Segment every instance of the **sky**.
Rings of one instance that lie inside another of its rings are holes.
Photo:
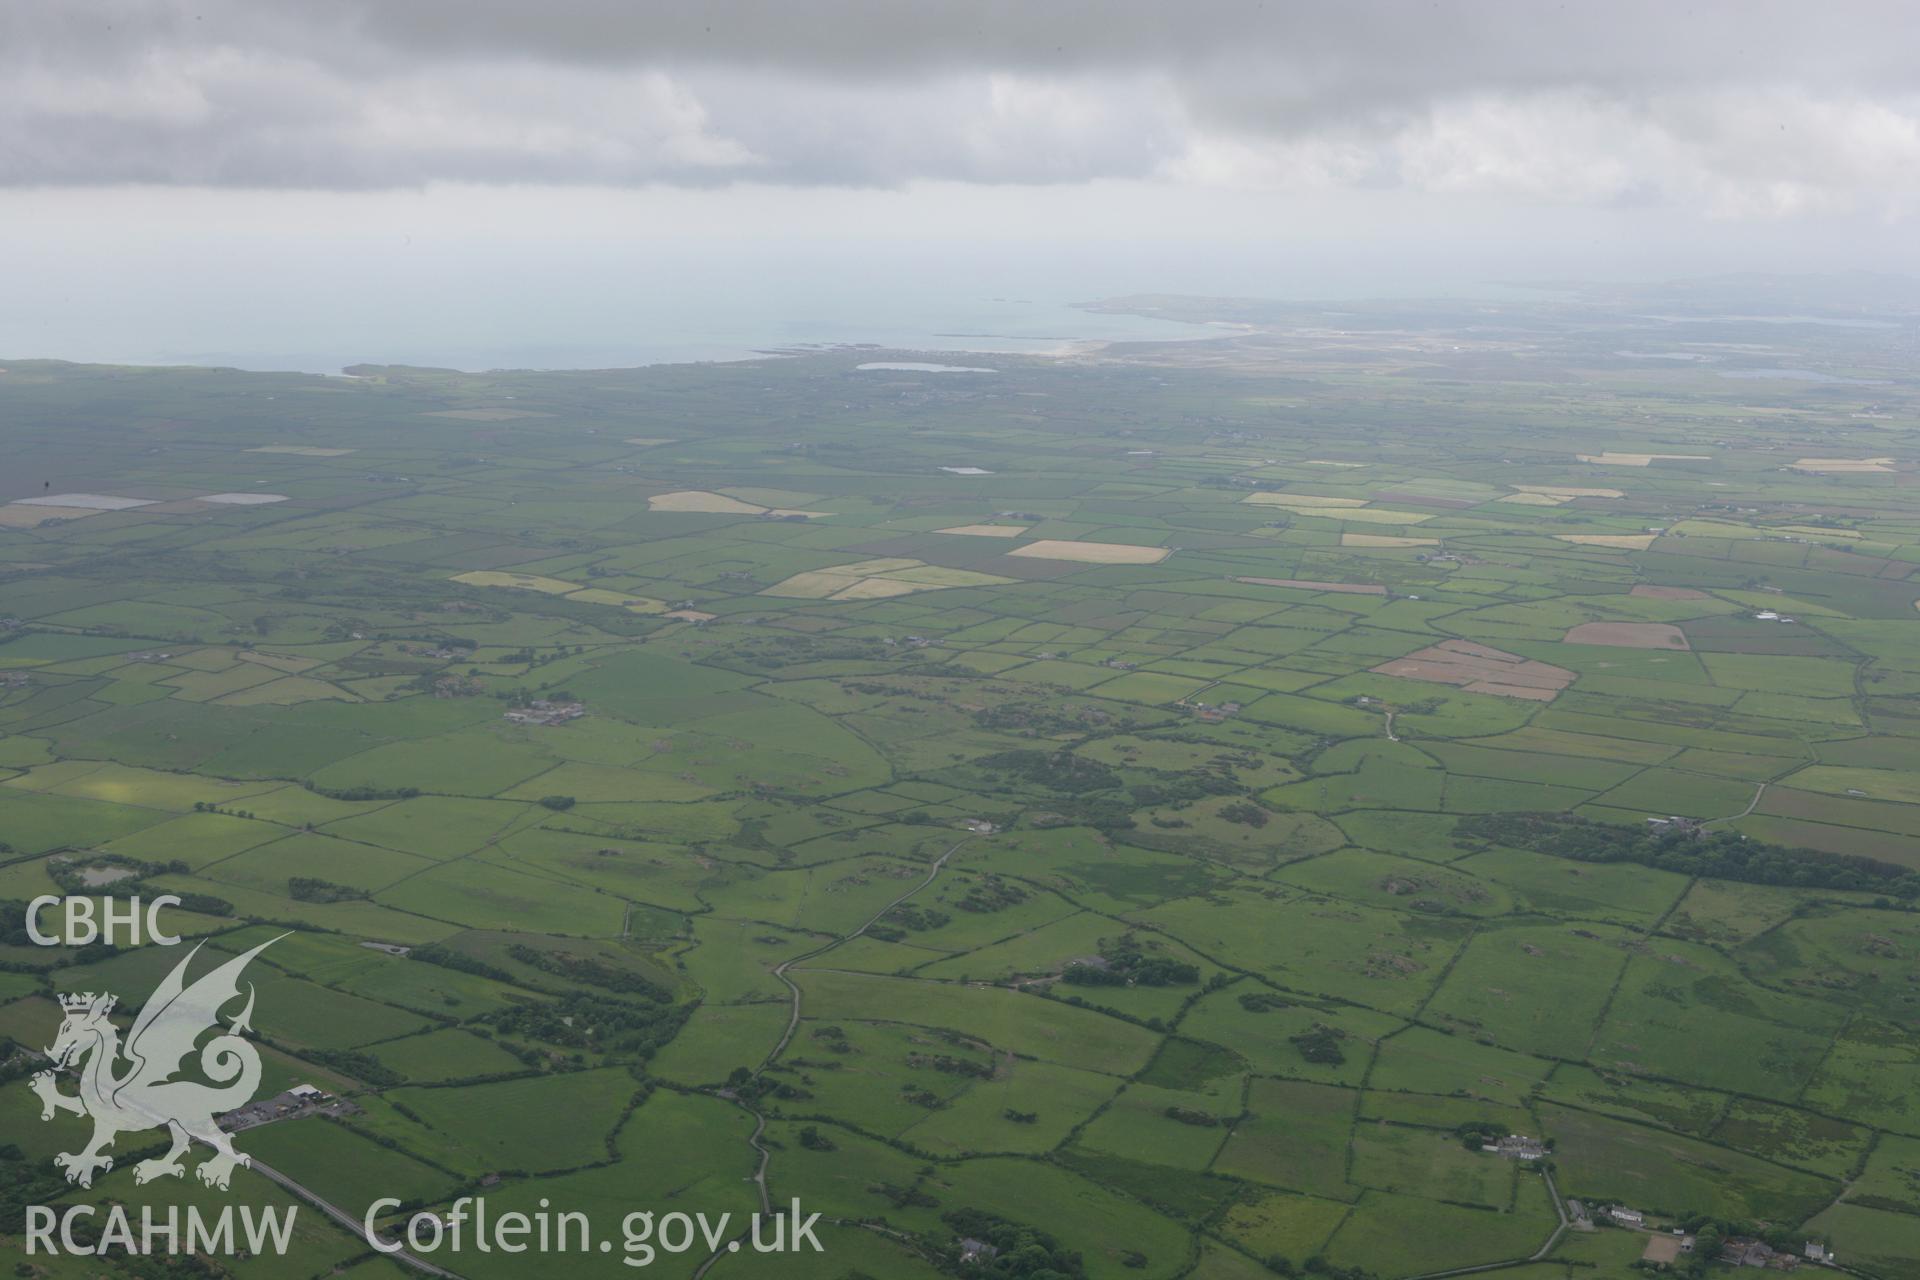
[[[1336,297],[1464,293],[1510,280],[1655,278],[1726,271],[1920,270],[1920,17],[1906,1],[1358,0],[1283,3],[1254,0],[649,0],[68,0],[0,7],[0,251],[14,305],[0,310],[0,356],[208,357],[409,358],[436,345],[464,359],[605,351],[695,350],[939,328],[940,316],[1015,294],[1051,309],[1085,297],[1146,291]]]

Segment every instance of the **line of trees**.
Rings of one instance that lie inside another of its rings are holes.
[[[1478,841],[1587,862],[1629,862],[1687,875],[1776,886],[1874,892],[1908,902],[1920,897],[1920,874],[1875,859],[1771,844],[1728,831],[1635,827],[1596,821],[1570,814],[1535,812],[1473,815],[1461,819],[1455,829],[1455,840]]]

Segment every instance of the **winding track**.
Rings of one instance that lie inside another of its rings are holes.
[[[1768,788],[1770,781],[1762,781],[1757,784],[1755,794],[1740,813],[1706,820],[1702,825],[1739,820],[1752,814]]]
[[[855,929],[808,951],[780,962],[769,971],[788,988],[791,998],[789,1019],[779,1041],[755,1070],[752,1079],[758,1080],[790,1043],[802,1015],[802,990],[786,974],[791,967],[815,958],[863,935],[891,911],[931,884],[954,853],[975,837],[968,835],[949,846],[931,865],[923,879],[889,902]],[[756,1125],[746,1142],[758,1154],[758,1164],[751,1180],[756,1184],[763,1216],[772,1214],[766,1180],[772,1152],[762,1142],[767,1122],[764,1112],[744,1100],[736,1099],[739,1105],[755,1116]],[[714,1263],[726,1254],[724,1247],[707,1258],[693,1274],[693,1280],[701,1280]]]

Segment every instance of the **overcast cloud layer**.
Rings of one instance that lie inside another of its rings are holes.
[[[1709,217],[1768,218],[1807,213],[1903,218],[1920,206],[1920,18],[1909,3],[1673,3],[1462,0],[1456,3],[1056,0],[637,3],[628,0],[76,0],[0,9],[0,184],[16,187],[118,184],[378,190],[439,182],[712,186],[733,183],[891,187],[927,180],[1055,185],[1109,179],[1279,192],[1385,189],[1595,206],[1671,206]]]

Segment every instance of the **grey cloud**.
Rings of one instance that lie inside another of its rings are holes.
[[[1786,76],[1911,83],[1914,77],[1912,8],[1894,0],[1819,6],[1796,0],[1545,2],[1541,0],[1204,0],[1180,4],[1162,0],[723,0],[580,0],[540,6],[517,0],[345,0],[330,9],[351,29],[379,45],[423,56],[516,54],[567,62],[631,65],[657,61],[735,63],[839,75],[892,76],[987,66],[1028,72],[1185,67],[1252,61],[1290,68],[1310,83],[1361,82],[1379,86],[1539,87],[1576,80],[1627,83]]]
[[[1597,203],[1668,200],[1735,215],[1874,203],[1901,214],[1920,194],[1920,130],[1920,29],[1906,3],[1713,2],[1503,0],[1143,3],[1138,0],[982,0],[935,4],[896,0],[543,0],[82,0],[0,9],[0,185],[148,184],[387,189],[436,181],[710,185],[732,182],[890,186],[922,179],[1035,184],[1118,178],[1276,187],[1413,186]]]

